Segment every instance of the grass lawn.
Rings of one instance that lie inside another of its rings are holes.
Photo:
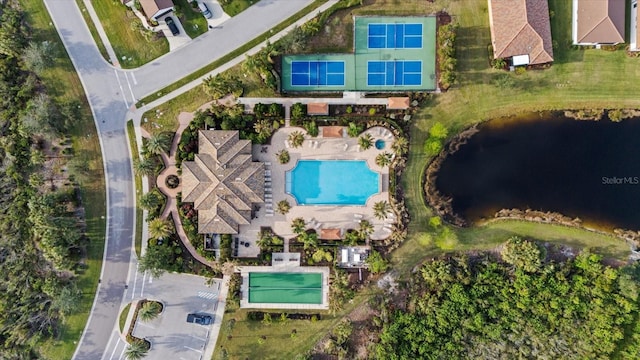
[[[136,211],[135,249],[137,257],[140,258],[141,254],[142,235],[143,219],[143,209],[137,204],[140,204],[140,198],[142,195],[142,177],[134,172],[136,195]],[[138,150],[134,127],[133,120],[127,120],[127,131],[132,157],[134,159],[138,159],[139,155]]]
[[[196,110],[205,103],[212,101],[211,97],[204,92],[202,88],[199,86],[182,94],[159,106],[144,113],[142,117],[142,125],[148,132],[165,131],[170,131],[175,132],[178,127],[177,115],[181,112],[192,112]]]
[[[238,14],[259,1],[260,0],[224,0],[220,2],[225,13],[232,17]]]
[[[550,9],[554,15],[551,20],[554,43],[554,64],[549,69],[532,71],[519,75],[490,68],[488,48],[490,37],[486,0],[470,0],[464,2],[440,1],[460,24],[456,47],[458,63],[458,83],[447,92],[436,96],[421,112],[413,125],[408,166],[402,179],[406,202],[412,216],[409,238],[394,255],[394,262],[403,269],[408,270],[422,259],[442,252],[430,243],[427,221],[432,214],[423,199],[423,174],[429,159],[422,151],[429,127],[436,121],[446,124],[454,133],[474,123],[497,117],[541,110],[590,108],[638,108],[640,101],[637,96],[640,86],[634,79],[640,72],[640,59],[627,57],[624,51],[584,50],[571,50],[571,1],[549,0]],[[456,248],[462,250],[492,248],[513,234],[580,247],[590,247],[605,256],[622,259],[630,250],[622,240],[581,230],[552,225],[536,224],[517,221],[500,221],[485,226],[456,230],[458,241]]]
[[[99,0],[92,3],[119,61],[122,68],[136,68],[168,52],[169,52],[169,45],[167,40],[161,32],[151,36],[151,40],[148,41],[138,28],[137,25],[142,26],[135,14],[119,1],[105,0]]]
[[[77,5],[81,11],[82,15],[99,50],[99,51],[105,60],[109,61],[109,56],[102,40],[98,34],[97,30],[88,12],[86,9],[82,0],[76,0]]]
[[[208,24],[206,18],[200,12],[198,8],[193,8],[187,0],[174,0],[175,10],[176,8],[175,14],[177,14],[185,30],[189,37],[194,38],[206,32],[208,28]]]
[[[44,5],[41,0],[20,0],[21,4],[26,13],[27,20],[32,29],[36,41],[53,41],[59,50],[53,65],[42,74],[42,81],[49,94],[59,100],[78,99],[81,103],[81,112],[83,116],[72,131],[73,139],[74,153],[83,155],[92,175],[77,178],[82,180],[81,192],[84,205],[89,243],[86,250],[85,266],[78,274],[78,287],[82,290],[83,296],[77,312],[66,319],[57,338],[42,342],[39,350],[44,359],[70,359],[86,323],[92,305],[102,266],[106,224],[105,220],[106,206],[105,186],[101,151],[93,119],[81,84],[58,36]]]
[[[297,355],[304,354],[310,349],[345,316],[365,301],[366,297],[356,296],[352,303],[346,305],[343,311],[335,315],[328,315],[326,311],[294,311],[298,313],[321,314],[321,320],[316,321],[306,320],[289,320],[282,324],[279,318],[273,317],[271,325],[264,325],[259,321],[247,320],[247,314],[249,310],[227,307],[219,334],[213,359],[221,358],[221,348],[226,350],[230,360],[255,359],[295,359]],[[292,338],[291,333],[295,328],[296,336]],[[235,324],[230,326],[231,319],[235,319]],[[273,313],[282,312],[279,310],[272,310]],[[261,340],[261,336],[266,336],[266,340]]]
[[[126,322],[127,317],[130,310],[131,304],[127,304],[122,311],[119,316],[119,329],[122,334],[123,332],[124,326]]]

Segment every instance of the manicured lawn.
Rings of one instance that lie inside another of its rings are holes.
[[[185,30],[189,37],[194,38],[206,32],[208,28],[208,24],[206,19],[200,12],[198,8],[193,8],[187,0],[174,0],[174,4],[176,9],[175,13],[177,14]]]
[[[135,249],[138,259],[141,255],[142,234],[143,220],[143,210],[140,206],[136,206],[135,239]],[[139,155],[134,127],[133,120],[127,120],[127,132],[129,140],[129,144],[131,151],[132,159],[138,159]],[[136,205],[140,204],[140,198],[142,195],[142,177],[134,173],[136,194]]]
[[[119,319],[119,328],[121,333],[123,332],[127,317],[130,310],[131,304],[127,304],[120,314]]]
[[[83,296],[77,312],[67,318],[60,330],[60,334],[57,338],[41,342],[40,354],[47,359],[70,359],[86,323],[92,305],[102,266],[106,224],[105,220],[106,204],[105,187],[101,151],[93,119],[80,81],[51,22],[50,18],[41,0],[21,0],[20,2],[27,15],[27,21],[34,31],[36,41],[53,41],[58,49],[56,61],[42,75],[43,84],[47,89],[47,93],[60,100],[77,99],[80,103],[82,116],[72,131],[74,152],[83,156],[92,175],[82,177],[81,195],[85,209],[88,243],[84,265],[78,272],[78,287],[82,290]]]
[[[109,61],[109,56],[103,43],[92,20],[87,11],[82,0],[76,0],[76,1],[84,19],[85,23],[87,24],[91,34],[101,54],[105,60]]]
[[[170,131],[175,132],[178,127],[177,117],[180,112],[193,112],[209,101],[212,101],[211,97],[204,92],[201,86],[199,86],[159,106],[144,113],[142,117],[142,125],[148,132],[161,131]]]
[[[638,108],[640,101],[636,95],[640,89],[640,84],[633,79],[640,71],[640,59],[627,57],[624,51],[576,50],[570,48],[571,1],[549,0],[549,6],[553,13],[552,26],[555,62],[549,69],[532,71],[519,75],[490,68],[488,48],[490,37],[486,0],[470,0],[465,2],[445,1],[445,6],[460,24],[456,46],[459,74],[458,83],[447,92],[436,96],[420,113],[411,129],[411,144],[408,165],[402,179],[406,202],[412,217],[409,238],[394,255],[395,263],[406,271],[424,258],[441,252],[432,245],[423,246],[428,230],[427,222],[432,213],[425,204],[423,196],[423,174],[429,159],[422,151],[429,127],[436,121],[446,124],[454,133],[474,123],[502,116],[542,110],[588,108]],[[557,226],[508,221],[494,223],[488,226],[457,230],[459,250],[492,248],[513,234],[580,247],[591,247],[606,256],[624,258],[629,249],[621,240],[584,231]]]
[[[250,6],[258,2],[260,0],[222,0],[220,2],[225,13],[232,17],[238,14],[243,11]]]
[[[133,68],[138,67],[168,52],[169,50],[169,45],[167,40],[161,32],[150,36],[148,41],[139,29],[142,25],[134,13],[119,1],[105,0],[91,1],[100,19],[105,31],[122,67],[125,68]]]

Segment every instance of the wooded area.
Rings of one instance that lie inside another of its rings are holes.
[[[585,251],[574,258],[550,260],[544,248],[532,242],[515,238],[509,240],[503,248],[500,258],[491,253],[449,256],[425,263],[413,276],[406,310],[396,310],[385,323],[376,350],[377,359],[451,359],[455,358],[486,359],[569,359],[640,358],[638,296],[640,285],[640,267],[636,264],[617,269],[603,265],[600,256]]]
[[[17,4],[10,0],[0,4],[0,233],[0,308],[2,312],[0,319],[0,357],[14,359],[32,359],[38,357],[35,348],[38,340],[55,335],[66,316],[74,312],[82,295],[75,283],[76,272],[81,269],[79,262],[82,258],[85,243],[83,218],[77,180],[68,176],[67,169],[74,167],[80,169],[87,165],[73,160],[72,139],[67,135],[77,113],[78,105],[72,101],[61,104],[49,97],[37,74],[52,61],[54,49],[49,42],[38,43],[30,41],[29,29]]]

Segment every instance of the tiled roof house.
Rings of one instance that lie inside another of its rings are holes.
[[[253,206],[264,202],[264,163],[252,162],[251,142],[247,140],[240,140],[238,131],[203,130],[198,132],[199,149],[193,161],[182,161],[182,202],[194,202],[194,207],[198,212],[198,233],[237,234],[239,230],[239,225],[245,225],[250,223]]]
[[[549,13],[547,0],[488,0],[492,44],[494,51],[494,58],[510,58],[516,56],[528,56],[528,64],[540,64],[553,62],[553,53]]]
[[[581,45],[608,44],[624,43],[625,21],[625,0],[573,0],[573,16],[572,27],[573,43]]]
[[[146,15],[148,19],[156,21],[162,16],[169,13],[174,9],[174,5],[172,0],[139,0],[141,6],[145,15]]]

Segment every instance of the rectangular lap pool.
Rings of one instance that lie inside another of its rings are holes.
[[[300,160],[292,170],[286,172],[286,180],[285,191],[294,197],[299,205],[365,205],[367,200],[370,196],[379,192],[380,174],[369,169],[365,160]]]
[[[249,294],[248,299],[249,303],[266,303],[322,304],[322,273],[271,273],[253,272],[249,274]]]

